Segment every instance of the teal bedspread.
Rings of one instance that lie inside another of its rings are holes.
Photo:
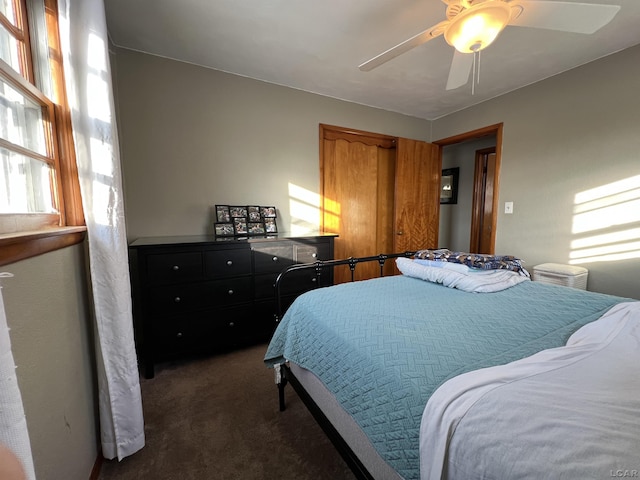
[[[544,349],[562,346],[578,328],[597,319],[612,306],[628,299],[536,282],[528,281],[497,293],[473,294],[402,276],[394,276],[318,289],[307,293],[298,298],[283,317],[266,352],[265,363],[269,366],[287,359],[313,372],[326,386],[367,435],[379,454],[405,479],[419,479],[419,430],[422,413],[429,397],[446,380],[465,372],[518,360]]]

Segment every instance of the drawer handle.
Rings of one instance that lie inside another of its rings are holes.
[[[183,333],[182,332],[178,332],[176,336],[177,338],[181,338],[183,337]]]
[[[313,253],[311,256],[313,257],[311,258],[317,258],[317,253]]]
[[[229,322],[229,327],[234,327],[235,325],[235,323],[233,322]]]
[[[230,260],[229,259],[226,263],[227,266],[232,266],[233,264],[234,263]]]
[[[172,265],[172,270],[177,271],[179,270],[179,266],[178,265],[174,265],[173,267]]]
[[[178,296],[174,298],[174,302],[177,303],[181,302],[181,298]]]
[[[272,259],[273,262],[277,262],[278,261],[278,257],[276,256],[275,255]]]
[[[233,295],[234,293],[235,292],[231,289],[229,289],[228,292],[229,295]]]

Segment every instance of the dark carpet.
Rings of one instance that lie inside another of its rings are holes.
[[[308,479],[354,480],[354,476],[292,388],[286,388],[287,410],[279,413],[273,370],[266,368],[262,360],[267,346],[260,345],[229,353],[156,365],[156,377],[149,380],[141,378],[141,384],[145,422],[146,446],[139,452],[121,461],[104,461],[99,480],[152,479],[156,480],[259,479],[303,480]]]

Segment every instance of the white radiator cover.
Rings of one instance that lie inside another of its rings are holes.
[[[579,289],[586,290],[587,285],[588,271],[586,268],[564,264],[550,263],[545,263],[533,267],[533,280],[542,282],[571,287]]]

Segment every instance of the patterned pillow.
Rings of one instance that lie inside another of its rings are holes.
[[[507,255],[500,256],[460,252],[453,252],[447,249],[426,249],[415,252],[414,258],[427,260],[451,262],[465,265],[469,267],[487,270],[494,269],[504,269],[516,272],[523,276],[530,277],[529,273],[522,265],[523,261],[513,256]]]

